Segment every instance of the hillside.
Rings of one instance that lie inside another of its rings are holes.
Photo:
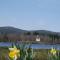
[[[44,30],[39,30],[29,31],[20,29],[13,27],[0,27],[0,42],[5,41],[5,42],[10,41],[18,41],[16,40],[20,41],[24,40],[22,41],[31,41],[36,42],[36,38],[38,34],[41,40],[40,42],[49,43],[54,43],[52,42],[57,43],[59,43],[60,45],[60,33],[59,32],[55,32]]]
[[[26,32],[26,30],[24,30],[12,27],[0,27],[0,34],[5,34],[5,33],[9,34],[11,33],[14,34],[12,33],[16,34],[20,34],[24,32]]]
[[[7,33],[7,34],[11,33],[14,34],[12,33],[18,34],[26,32],[33,32],[31,33],[36,32],[42,34],[56,34],[60,35],[60,33],[50,31],[44,30],[39,30],[29,31],[20,29],[13,27],[7,26],[9,27],[0,27],[0,34],[2,34]]]

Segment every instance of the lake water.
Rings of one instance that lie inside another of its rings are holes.
[[[45,44],[31,44],[31,47],[35,49],[51,49],[53,47],[59,50],[60,50],[60,44],[53,45]],[[0,42],[0,47],[8,47],[12,46],[12,43],[8,42]],[[28,45],[27,44],[27,46],[28,46]]]

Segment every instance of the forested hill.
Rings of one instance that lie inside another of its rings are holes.
[[[0,27],[0,34],[4,34],[7,33],[8,34],[12,33],[13,35],[13,33],[18,34],[27,33],[31,32],[30,33],[42,34],[46,34],[44,35],[49,34],[47,35],[52,34],[52,35],[55,34],[60,35],[60,33],[56,32],[49,31],[45,30],[37,30],[31,31],[23,30],[18,28],[7,26],[9,27]]]
[[[49,43],[54,43],[52,42],[56,43],[60,43],[60,32],[55,32],[44,30],[39,30],[29,31],[20,29],[13,27],[9,27],[11,26],[7,27],[0,27],[0,42],[5,41],[3,42],[11,41],[15,41],[19,40],[20,42],[20,40],[27,41],[34,41],[35,43],[37,35],[40,37],[41,41],[39,42],[43,42],[46,43],[44,42]]]
[[[0,27],[0,34],[5,34],[5,33],[9,34],[11,33],[14,34],[12,33],[19,34],[27,31],[25,30],[24,30],[12,27],[8,26],[10,27]]]

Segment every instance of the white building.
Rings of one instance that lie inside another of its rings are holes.
[[[40,38],[37,34],[36,41],[39,42],[40,40]]]

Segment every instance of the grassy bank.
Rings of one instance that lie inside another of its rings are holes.
[[[47,52],[48,54],[48,50],[42,49],[34,49],[34,56],[35,56],[34,60],[47,60],[48,56]],[[9,53],[8,48],[2,48],[1,46],[0,51],[0,60],[9,60],[7,59],[8,55],[8,51]]]
[[[8,55],[8,48],[2,48],[1,46],[0,51],[0,60],[6,60]]]

